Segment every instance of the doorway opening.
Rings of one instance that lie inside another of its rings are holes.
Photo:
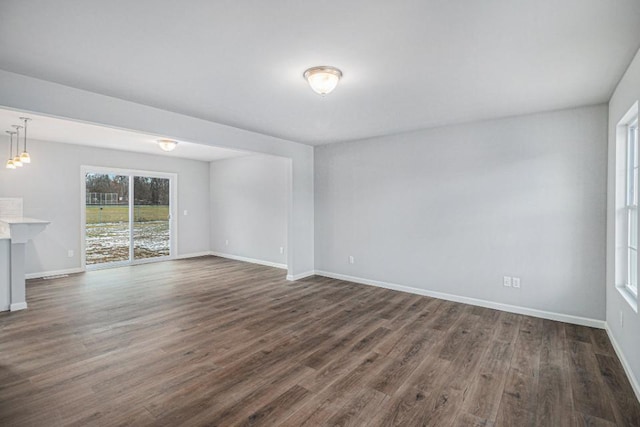
[[[172,259],[175,255],[175,205],[176,175],[163,173],[92,167],[82,167],[82,202],[83,266],[88,270]]]

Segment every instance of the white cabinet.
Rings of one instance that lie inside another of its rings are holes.
[[[25,279],[26,243],[45,229],[49,222],[41,220],[29,218],[0,218],[0,229],[9,230],[9,239],[1,239],[2,242],[9,242],[2,245],[9,248],[0,253],[2,260],[0,260],[0,266],[5,266],[0,273],[0,291],[3,296],[0,296],[0,302],[6,293],[5,289],[9,288],[9,304],[7,309],[3,304],[0,309],[13,311],[27,309]],[[4,285],[1,278],[5,276],[7,271],[9,273],[8,286]]]

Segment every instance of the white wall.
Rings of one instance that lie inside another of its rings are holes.
[[[292,187],[289,206],[288,253],[288,274],[294,279],[311,273],[314,268],[314,248],[313,147],[163,110],[46,81],[0,70],[0,105],[7,108],[98,124],[197,143],[287,157],[292,160]]]
[[[286,266],[287,228],[288,205],[290,190],[291,161],[285,158],[261,155],[250,156],[210,162],[211,220],[211,250],[218,253],[242,257]],[[280,247],[284,248],[284,253],[280,255]]]
[[[607,324],[611,334],[622,352],[627,369],[631,371],[632,382],[634,382],[636,392],[640,399],[640,317],[625,300],[615,286],[615,265],[614,261],[615,249],[615,182],[616,164],[615,160],[616,130],[617,123],[636,101],[640,100],[640,51],[636,56],[617,87],[609,103],[608,191],[607,210],[607,270],[606,281],[607,303]],[[623,327],[620,323],[620,316],[621,312],[624,318]]]
[[[204,162],[97,148],[33,140],[29,142],[29,150],[33,158],[32,164],[17,170],[0,169],[0,197],[24,197],[24,215],[52,221],[48,228],[27,245],[27,274],[80,268],[80,217],[81,165],[99,166],[174,173],[178,173],[178,212],[189,211],[188,217],[178,215],[178,255],[207,252],[209,247],[209,163]],[[67,257],[67,250],[74,250],[74,258]]]
[[[596,106],[474,123],[347,143],[319,146],[315,152],[315,254],[316,270],[550,312],[600,320],[605,319],[605,227],[607,106]],[[522,277],[521,290],[502,287],[504,275]],[[348,264],[349,255],[355,256],[355,265]]]

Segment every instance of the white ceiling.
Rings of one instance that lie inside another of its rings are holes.
[[[185,1],[163,0],[63,0],[59,1],[3,0],[0,4],[0,68],[11,71],[295,141],[318,144],[399,132],[445,124],[606,102],[640,44],[640,0],[454,0],[327,0],[320,2],[281,0],[199,0]],[[306,67],[329,64],[341,68],[345,76],[335,92],[323,98],[310,91],[301,75]]]
[[[39,140],[98,147],[127,151],[206,161],[211,161],[247,155],[251,153],[226,149],[200,144],[180,141],[173,152],[163,152],[156,142],[163,136],[144,134],[67,120],[2,109],[0,110],[0,154],[8,153],[9,137],[4,131],[9,130],[15,130],[10,126],[24,124],[19,118],[25,116],[33,119],[28,125],[28,140]],[[21,142],[23,134],[21,129]]]

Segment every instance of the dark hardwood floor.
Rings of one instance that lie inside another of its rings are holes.
[[[213,257],[192,259],[98,271],[51,280],[28,281],[28,311],[0,314],[0,426],[170,425],[395,426],[640,426],[640,406],[604,331],[318,277],[287,283],[281,270]]]

